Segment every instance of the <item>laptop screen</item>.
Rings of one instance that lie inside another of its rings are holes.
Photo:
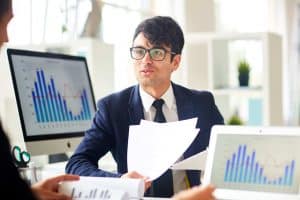
[[[275,128],[243,127],[219,126],[213,128],[209,148],[207,164],[204,178],[206,183],[211,183],[219,189],[262,192],[273,193],[294,194],[298,195],[300,182],[300,128]]]

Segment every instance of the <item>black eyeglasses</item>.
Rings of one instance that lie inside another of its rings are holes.
[[[140,60],[140,59],[144,58],[145,54],[148,52],[149,52],[150,58],[153,60],[157,61],[161,61],[165,59],[166,53],[171,53],[172,55],[176,55],[176,53],[174,52],[169,51],[163,48],[159,48],[157,47],[149,49],[146,49],[142,47],[131,47],[130,49],[131,57],[136,60]]]

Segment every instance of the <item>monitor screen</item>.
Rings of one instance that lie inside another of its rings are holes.
[[[298,153],[300,150],[300,140],[299,135],[292,136],[286,135],[257,135],[243,134],[239,135],[227,134],[223,134],[218,137],[216,143],[215,156],[213,162],[211,181],[219,188],[268,192],[279,192],[282,188],[284,193],[298,193],[300,182],[300,175],[299,166],[297,162],[299,158]]]
[[[96,109],[92,87],[88,71],[86,59],[83,57],[41,52],[36,52],[24,50],[8,49],[7,51],[13,82],[24,139],[28,151],[33,154],[44,154],[59,153],[67,151],[72,151],[77,145],[86,130],[90,127],[91,121]]]
[[[213,184],[216,188],[214,194],[216,199],[255,200],[267,199],[278,200],[299,199],[300,173],[300,157],[298,152],[300,151],[300,130],[298,127],[260,126],[238,126],[216,125],[212,128],[203,182],[203,184]]]

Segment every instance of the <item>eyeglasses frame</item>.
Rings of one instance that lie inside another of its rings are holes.
[[[155,61],[163,61],[165,59],[166,55],[166,53],[170,53],[172,55],[176,55],[177,53],[170,51],[162,47],[153,47],[149,49],[144,48],[144,47],[137,46],[135,47],[131,47],[130,50],[130,54],[132,59],[136,60],[140,60],[144,58],[147,52],[148,53],[149,53],[150,58]],[[155,59],[153,59],[150,53],[151,49],[152,50],[155,49],[159,49],[164,51],[165,53],[164,52],[164,56],[163,58],[159,60]],[[134,48],[135,50],[135,48],[139,48],[145,50],[145,53],[141,58],[137,59],[132,56],[132,52]]]

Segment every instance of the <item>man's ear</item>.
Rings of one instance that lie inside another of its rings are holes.
[[[176,71],[178,68],[180,64],[181,59],[181,55],[180,54],[176,54],[173,58],[172,62],[173,66],[173,67],[172,71]]]

